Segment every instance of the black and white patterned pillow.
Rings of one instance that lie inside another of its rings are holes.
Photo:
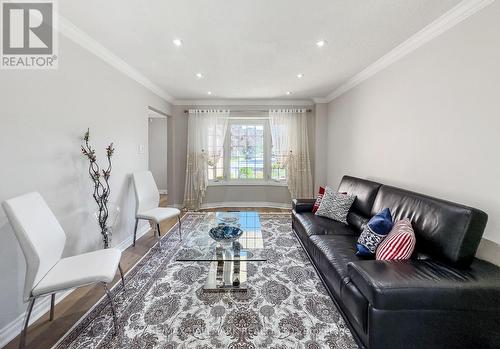
[[[367,251],[367,253],[375,254],[376,250],[378,246],[387,235],[387,234],[384,235],[375,233],[368,225],[365,225],[363,230],[358,239],[358,244],[359,244],[365,247]],[[361,252],[356,254],[361,255]]]
[[[318,209],[315,214],[319,216],[325,217],[347,224],[347,215],[356,197],[357,196],[349,194],[343,193],[339,193],[332,189],[333,188],[325,187],[325,192],[320,205]]]

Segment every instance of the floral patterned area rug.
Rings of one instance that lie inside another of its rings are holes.
[[[115,334],[110,304],[104,297],[56,344],[55,348],[191,348],[195,349],[216,348],[246,349],[257,348],[283,349],[288,348],[335,348],[344,349],[357,348],[351,333],[313,268],[291,228],[291,218],[289,214],[259,214],[268,262],[248,262],[248,292],[207,293],[202,290],[208,271],[208,262],[177,262],[175,256],[179,249],[179,238],[173,226],[171,233],[162,236],[162,250],[154,248],[126,275],[126,293],[118,283],[113,290],[120,326]],[[183,240],[207,232],[206,222],[212,221],[214,213],[188,213],[182,220]]]

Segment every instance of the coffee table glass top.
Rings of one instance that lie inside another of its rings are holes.
[[[218,212],[210,213],[203,223],[198,225],[199,229],[194,231],[187,232],[179,246],[179,250],[176,256],[177,261],[245,261],[266,261],[264,254],[264,241],[262,236],[260,220],[258,212],[244,211],[238,212]],[[224,242],[220,243],[211,238],[208,233],[210,229],[222,223],[227,225],[236,226],[243,230],[243,234],[234,242]]]

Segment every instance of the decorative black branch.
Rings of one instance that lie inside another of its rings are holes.
[[[81,146],[81,150],[84,156],[88,158],[89,162],[89,167],[88,172],[94,186],[93,197],[98,207],[98,223],[100,227],[104,245],[104,248],[108,248],[110,243],[110,235],[108,231],[107,221],[109,216],[108,201],[110,194],[110,189],[109,180],[112,168],[111,158],[114,152],[113,142],[106,147],[106,155],[108,164],[107,169],[100,169],[96,159],[95,149],[91,147],[89,143],[90,133],[89,128],[84,135],[85,144]]]

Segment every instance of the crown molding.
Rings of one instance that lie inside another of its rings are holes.
[[[63,35],[101,59],[119,71],[123,73],[166,101],[173,103],[175,99],[163,89],[145,76],[102,45],[64,17],[58,14],[58,26],[57,30]]]
[[[26,311],[23,311],[18,317],[0,329],[0,348],[3,348],[5,346],[21,333],[24,325]],[[50,310],[50,297],[44,296],[38,299],[33,308],[29,324],[31,325]],[[56,294],[55,303],[56,305],[71,293],[74,290],[69,290]]]
[[[328,103],[330,101],[325,97],[315,97],[317,98],[313,98],[313,101],[318,104],[324,103]]]
[[[367,67],[346,81],[325,98],[319,98],[329,103],[379,72],[440,35],[495,1],[496,0],[464,0],[447,12],[435,20],[418,32]]]
[[[495,1],[496,0],[464,0],[449,11],[444,14],[370,65],[346,81],[326,97],[320,97],[311,99],[299,100],[285,99],[281,100],[265,99],[176,99],[163,89],[95,40],[63,16],[58,15],[58,31],[71,40],[103,60],[116,69],[131,78],[163,99],[175,105],[190,105],[194,106],[207,105],[247,105],[251,106],[260,105],[280,105],[284,106],[299,105],[304,106],[316,103],[328,103],[345,93],[407,55],[440,35]]]
[[[314,101],[307,99],[300,100],[288,99],[219,99],[178,99],[173,102],[174,105],[189,106],[258,106],[305,106],[314,105]]]

